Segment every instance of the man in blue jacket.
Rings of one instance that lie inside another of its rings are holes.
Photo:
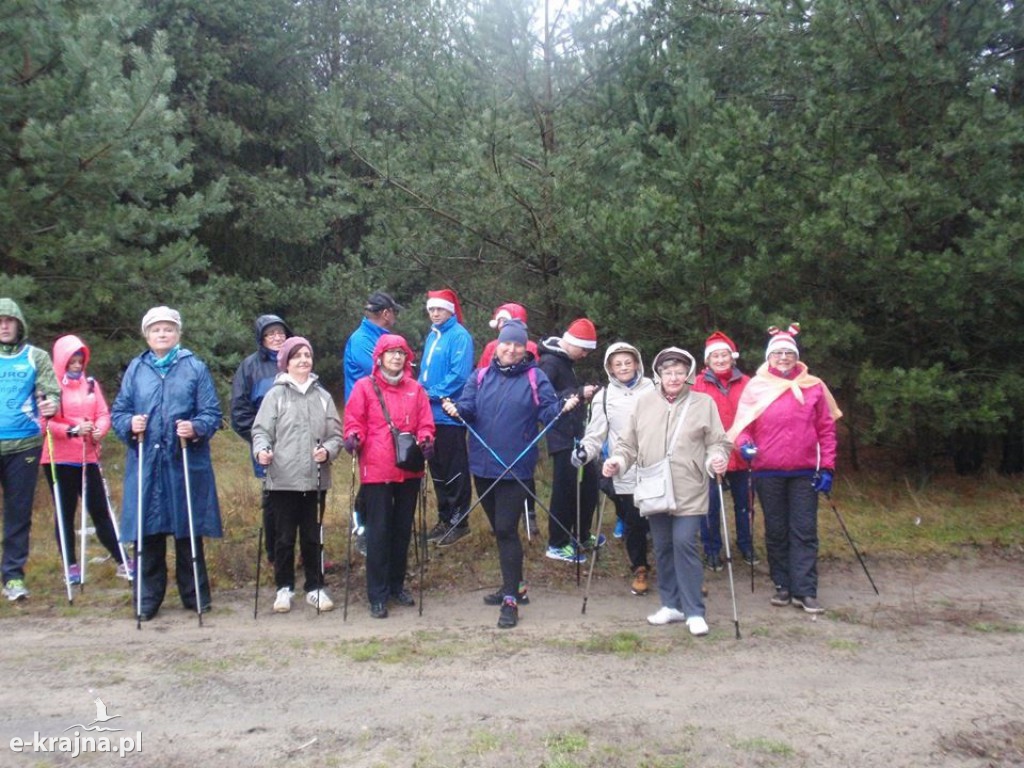
[[[466,515],[471,497],[465,426],[442,410],[443,399],[457,400],[474,369],[475,356],[472,336],[462,324],[462,311],[456,294],[451,288],[428,292],[426,308],[431,321],[431,328],[426,339],[419,381],[428,394],[436,426],[435,451],[429,463],[438,505],[438,521],[426,538],[440,546],[451,545],[469,533],[469,522]]]

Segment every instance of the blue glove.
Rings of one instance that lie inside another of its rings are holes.
[[[826,494],[826,495],[830,493],[833,485],[833,472],[828,470],[823,470],[816,474],[813,485],[815,491]]]
[[[757,447],[752,443],[748,442],[739,447],[739,452],[742,458],[749,463],[751,463],[757,455],[758,451]]]

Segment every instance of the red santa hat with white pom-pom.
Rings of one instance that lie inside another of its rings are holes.
[[[432,308],[439,308],[444,309],[454,314],[459,323],[463,323],[463,316],[459,300],[455,291],[449,288],[445,288],[437,291],[428,291],[426,306],[428,310]]]
[[[716,331],[706,338],[704,357],[705,363],[713,352],[721,350],[729,352],[733,360],[738,359],[739,353],[736,345],[731,338],[721,331]]]
[[[507,303],[500,306],[496,309],[493,317],[489,322],[490,328],[498,328],[501,321],[515,319],[521,320],[525,324],[528,322],[526,309],[520,305],[515,303]]]

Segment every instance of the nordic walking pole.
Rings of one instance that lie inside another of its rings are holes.
[[[722,480],[722,475],[717,473],[716,478],[717,491],[720,505],[720,512],[722,527],[722,536],[725,550],[733,612],[736,639],[741,639],[740,629],[739,625],[731,553],[727,518],[724,499]]]
[[[594,568],[600,552],[600,548],[596,548],[590,563],[584,596],[582,605],[581,614],[585,614],[590,591]],[[597,532],[598,540],[600,540],[602,522],[605,505],[608,497],[603,492],[601,500],[598,510],[597,523]]]
[[[253,616],[254,620],[258,620],[258,604],[263,546],[264,526],[263,514],[261,508],[260,521],[260,525],[258,531],[258,537],[256,557],[256,579],[254,597],[254,612]],[[264,473],[262,479],[261,503],[266,497],[266,467],[262,467]]]
[[[326,502],[326,492],[322,490],[322,462],[316,461],[317,475],[319,550],[319,583],[317,595],[317,615],[321,615],[321,598],[325,584],[324,539],[324,521]],[[322,440],[317,438],[317,449],[322,448]]]
[[[53,483],[53,493],[61,554],[62,564],[69,605],[73,605],[73,593],[69,570],[67,541],[61,496],[54,453],[52,433],[48,424],[46,428],[48,450],[50,461],[51,478]]]
[[[203,627],[202,610],[202,601],[200,591],[200,583],[193,509],[187,443],[187,438],[179,437],[182,455],[186,497],[186,506],[189,528],[192,565],[196,604],[199,626]]]
[[[426,521],[427,517],[426,510],[426,472],[421,479],[419,506],[419,512],[420,524],[416,536],[418,544],[417,550],[420,555],[419,561],[418,596],[418,615],[423,616],[423,600],[426,556],[427,551],[426,542]],[[414,532],[417,527],[414,523]]]
[[[86,565],[88,561],[86,550],[87,546],[87,523],[88,515],[87,474],[86,435],[80,435],[82,442],[81,491],[82,510],[81,515],[80,544],[80,591],[83,592],[86,581]]]
[[[829,500],[830,505],[836,516],[839,522],[843,532],[848,542],[861,565],[876,595],[880,594],[878,589],[869,572],[864,560],[851,537],[845,523],[829,493],[824,493],[825,497]]]
[[[143,502],[144,456],[144,432],[137,434],[137,529],[135,583],[136,591],[137,629],[141,631],[142,613],[142,584],[143,562]]]
[[[751,553],[752,555],[750,565],[751,587],[751,593],[753,594],[755,590],[755,584],[754,555],[756,551],[754,544],[755,539],[753,522],[754,516],[754,501],[755,499],[752,469],[748,468],[747,472],[748,490],[748,525],[751,535]]]
[[[345,585],[343,607],[343,622],[347,620],[347,614],[350,594],[351,576],[351,558],[353,534],[353,520],[350,519],[348,527],[346,554],[346,570]],[[354,513],[355,491],[357,459],[354,451],[352,457],[349,502],[350,515]]]
[[[581,490],[583,475],[583,467],[581,464],[576,473],[576,517],[575,536],[570,538],[574,545],[574,552],[576,564],[576,585],[578,589],[581,584],[581,566],[579,558],[580,548],[579,538],[581,535]],[[575,451],[579,441],[574,437],[573,451]],[[593,566],[592,562],[591,571]]]
[[[511,464],[506,464],[500,455],[473,429],[472,425],[462,419],[462,417],[456,414],[452,417],[457,419],[466,427],[469,432],[496,460],[505,470],[498,479],[503,479],[510,472],[512,468],[553,424],[548,424],[537,438],[513,460]],[[552,516],[549,509],[537,496],[521,478],[512,473],[511,477],[526,491],[528,498],[533,500],[548,516],[550,521],[558,526],[570,539],[574,538],[572,532],[565,527],[556,517]],[[528,520],[529,516],[527,506],[526,510],[527,518],[527,533],[529,542],[531,531]],[[485,490],[483,495],[484,497],[493,489],[494,484]],[[459,523],[469,514],[468,510],[466,514],[459,518]],[[532,532],[537,533],[535,528]]]
[[[119,552],[130,582],[134,580],[134,569],[130,567],[126,551],[123,543],[121,539],[120,527],[118,523],[115,509],[112,502],[108,483],[102,467],[101,456],[101,446],[97,442],[97,467],[101,480],[104,491],[107,507],[111,520],[117,542]]]

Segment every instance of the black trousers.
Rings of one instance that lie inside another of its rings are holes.
[[[362,486],[365,509],[364,523],[367,542],[366,573],[367,583],[367,596],[370,603],[385,603],[390,596],[398,594],[403,588],[407,572],[409,549],[420,483],[420,479],[410,479],[400,483],[370,483]]]
[[[584,465],[580,487],[580,501],[579,508],[580,530],[576,531],[577,511],[577,478],[579,470],[571,464],[571,450],[564,450],[551,454],[553,471],[550,510],[549,533],[548,540],[549,546],[561,548],[572,543],[572,534],[578,537],[583,544],[590,538],[593,516],[598,499],[600,476],[596,460]]]
[[[502,591],[504,595],[516,596],[523,578],[523,549],[518,530],[519,521],[523,511],[527,495],[522,485],[513,479],[502,479],[489,494],[483,495],[494,483],[494,479],[475,477],[477,495],[484,510],[496,539],[502,578]]]
[[[616,494],[611,497],[615,505],[617,517],[623,520],[625,528],[625,541],[627,554],[632,572],[641,566],[650,569],[648,561],[648,539],[649,525],[647,519],[641,516],[635,504],[632,494]]]
[[[273,513],[275,530],[274,559],[275,583],[278,590],[285,587],[295,590],[295,545],[298,538],[305,579],[304,590],[308,592],[322,588],[323,583],[320,565],[320,535],[318,523],[318,505],[320,493],[313,491],[270,491],[268,504]]]
[[[467,430],[461,426],[438,424],[436,428],[435,443],[435,452],[429,463],[438,509],[438,520],[449,524],[461,518],[459,528],[468,528],[469,520],[464,515],[470,504],[472,489],[470,481],[466,438]]]
[[[151,616],[155,615],[161,606],[165,596],[168,576],[166,560],[168,534],[143,535],[142,565],[141,576],[137,573],[134,582],[136,589],[141,589],[141,600],[142,613]],[[196,588],[192,564],[192,556],[190,538],[175,538],[175,578],[182,606],[189,610],[196,610]],[[212,605],[202,537],[196,536],[196,559],[198,571],[201,605],[205,607]]]
[[[96,464],[86,464],[86,487],[85,502],[98,539],[118,564],[123,562],[118,544],[99,469]],[[56,469],[65,534],[66,560],[69,566],[78,563],[76,548],[78,538],[75,534],[75,514],[78,501],[82,494],[82,466],[57,464]],[[44,473],[52,495],[55,489],[50,465],[43,465]],[[55,515],[54,524],[54,534],[59,551],[61,542],[60,532]]]
[[[755,486],[764,511],[765,539],[770,573],[774,584],[800,597],[817,597],[818,576],[817,571],[817,559],[819,543],[817,525],[818,493],[814,489],[810,475],[794,477],[761,477],[755,479]]]

